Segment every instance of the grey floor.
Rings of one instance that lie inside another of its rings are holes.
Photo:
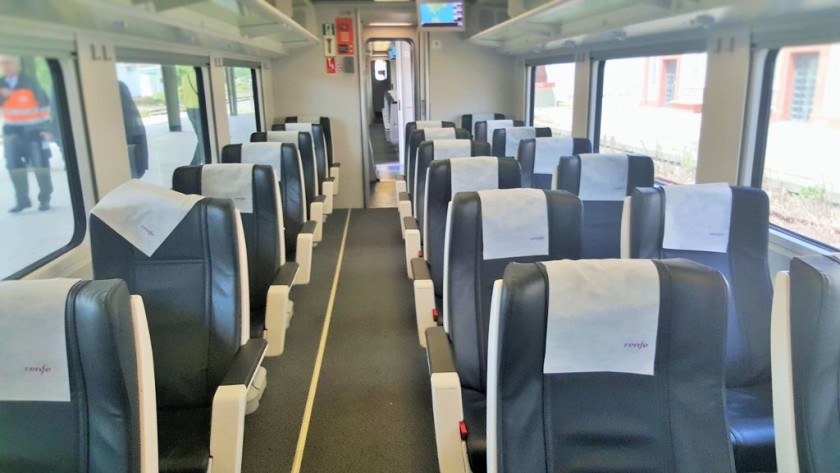
[[[396,210],[390,209],[352,210],[334,308],[302,463],[302,472],[437,472],[428,375],[424,353],[416,340],[411,283],[405,276],[402,244]],[[305,405],[314,366],[347,215],[346,210],[336,210],[325,226],[324,239],[315,250],[312,281],[309,286],[294,287],[295,314],[288,335],[285,353],[281,357],[265,360],[269,382],[259,410],[247,418],[243,472],[291,472]]]

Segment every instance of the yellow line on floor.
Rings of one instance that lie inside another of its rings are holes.
[[[340,274],[349,228],[351,209],[348,209],[341,245],[326,313],[325,319],[310,386],[294,458],[292,469],[292,473],[299,473],[301,469],[311,417],[320,376],[326,344],[329,332]]]

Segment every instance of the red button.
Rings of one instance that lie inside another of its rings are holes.
[[[417,254],[418,258],[423,258],[424,256],[424,254],[422,250],[420,252],[419,250]]]
[[[440,315],[439,311],[437,308],[433,308],[435,309],[432,309],[432,316],[434,321],[437,322],[439,321]]]
[[[461,440],[466,441],[468,437],[468,431],[466,423],[464,421],[460,421],[459,424],[459,428]]]

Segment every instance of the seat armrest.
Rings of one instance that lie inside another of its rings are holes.
[[[398,196],[398,200],[401,201],[410,201],[410,195],[406,192],[399,192]]]
[[[324,195],[317,195],[313,200],[313,202],[317,203],[321,203],[323,204],[326,200],[326,196]]]
[[[314,242],[314,234],[318,224],[312,220],[304,223],[300,232],[297,238],[297,242],[295,260],[299,267],[295,283],[299,285],[305,285],[309,283],[311,275],[312,257]]]
[[[426,331],[427,343],[427,354],[430,372],[430,381],[432,393],[433,415],[439,469],[440,473],[465,473],[470,471],[465,442],[461,439],[459,425],[463,418],[463,409],[460,380],[455,368],[448,336],[442,327],[432,327]]]
[[[405,230],[405,260],[407,275],[410,280],[413,276],[411,262],[415,258],[420,257],[421,245],[421,238],[418,226],[416,220],[411,217],[407,217],[403,219]]]
[[[335,196],[339,193],[340,169],[340,163],[333,163],[330,167],[330,177],[335,179],[333,190]]]
[[[428,263],[424,258],[417,257],[411,260],[411,264],[414,281],[423,280],[431,280],[430,270]]]
[[[329,166],[336,168],[337,168],[341,166],[341,163],[339,162],[334,162]]]
[[[326,177],[324,180],[324,182],[335,182],[335,180],[336,180],[334,176],[329,176],[331,177]]]
[[[267,342],[263,339],[254,338],[248,340],[245,344],[241,346],[221,384],[222,386],[241,385],[249,387],[263,359],[267,346]]]
[[[435,326],[427,329],[425,333],[426,339],[428,365],[430,374],[456,372],[454,357],[449,337],[443,327]]]
[[[404,178],[398,178],[395,182],[395,191],[398,201],[400,193],[405,192],[407,191],[407,187],[406,182]]]
[[[325,216],[333,213],[334,194],[335,194],[334,188],[335,184],[335,178],[326,178],[322,184],[322,191],[325,198],[324,203],[324,212]]]
[[[311,221],[313,221],[317,224],[313,233],[313,239],[316,244],[322,240],[323,228],[323,224],[325,220],[325,212],[324,214],[325,206],[324,204],[325,196],[319,194],[311,203],[309,216]]]
[[[422,347],[426,347],[426,330],[437,325],[436,317],[437,311],[433,282],[431,279],[427,262],[422,258],[415,258],[411,260],[412,271],[414,279],[413,283],[415,312],[418,340]]]
[[[279,285],[291,287],[294,285],[296,275],[297,275],[300,265],[296,262],[289,261],[282,265],[272,281],[272,285]]]
[[[403,192],[398,194],[398,200],[397,204],[399,217],[400,221],[401,233],[402,237],[405,238],[405,232],[404,219],[412,217],[412,206],[411,202],[407,193]]]
[[[405,217],[404,220],[404,225],[407,231],[410,230],[415,230],[419,231],[419,227],[417,221],[414,217]]]
[[[284,351],[288,322],[291,316],[292,308],[292,302],[289,296],[300,266],[295,262],[288,262],[282,266],[275,276],[266,296],[265,323],[264,337],[268,345],[265,356],[272,357],[281,355]]]
[[[300,233],[303,233],[314,234],[317,229],[318,222],[314,221],[315,220],[311,220],[304,223],[301,228]]]

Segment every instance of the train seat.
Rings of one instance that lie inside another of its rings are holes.
[[[520,127],[525,126],[524,121],[520,120],[504,119],[499,120],[494,120],[476,121],[473,125],[475,129],[474,136],[474,141],[486,142],[492,144],[492,138],[496,129],[508,127]]]
[[[285,118],[285,123],[305,123],[320,124],[324,135],[326,150],[326,154],[329,172],[329,177],[334,178],[334,185],[333,190],[335,195],[339,194],[340,171],[340,163],[335,161],[333,142],[333,137],[331,123],[330,117],[309,115],[299,115],[297,116],[290,116]]]
[[[455,123],[450,121],[428,120],[424,121],[407,122],[405,126],[405,136],[407,144],[414,131],[418,130],[448,128],[456,128]],[[411,192],[408,186],[412,181],[408,180],[398,180],[396,182],[396,191],[398,198],[401,192]],[[408,175],[409,169],[409,162],[410,158],[409,147],[406,145],[402,159],[404,177]]]
[[[307,209],[305,203],[301,165],[296,146],[288,143],[260,142],[228,145],[222,148],[221,157],[222,163],[236,163],[263,164],[272,166],[278,181],[283,218],[286,259],[298,263],[298,271],[295,280],[295,285],[304,285],[310,283],[314,234],[318,222],[306,220]]]
[[[205,472],[211,464],[213,471],[235,472],[240,469],[248,390],[262,390],[253,384],[265,379],[261,365],[267,344],[264,339],[250,338],[249,295],[244,236],[240,218],[231,200],[185,195],[133,179],[112,191],[92,209],[89,223],[93,272],[97,279],[120,278],[125,280],[131,293],[142,296],[146,309],[154,358],[158,424],[160,472]]]
[[[718,272],[687,260],[621,260],[611,259],[512,264],[495,284],[490,319],[487,380],[487,460],[490,471],[523,473],[557,471],[692,473],[735,472],[724,412],[723,382],[727,308],[727,284]]]
[[[141,297],[130,295],[126,284],[119,280],[83,281],[71,279],[0,281],[0,303],[4,307],[0,317],[0,358],[4,365],[0,373],[0,470],[12,472],[46,471],[55,472],[110,472],[153,473],[158,471],[157,419],[155,393],[155,376],[148,327]]]
[[[320,195],[324,196],[324,211],[325,217],[332,214],[335,189],[334,190],[335,178],[329,176],[330,168],[327,157],[325,136],[321,125],[308,123],[289,123],[285,124],[276,124],[272,126],[272,131],[296,131],[310,133],[312,137],[313,147],[313,152],[315,157],[317,168],[319,191]]]
[[[430,366],[436,442],[441,472],[455,471],[452,465],[463,464],[463,446],[456,427],[462,419],[470,430],[466,446],[472,472],[484,472],[486,461],[483,406],[486,394],[487,340],[492,287],[495,280],[501,278],[507,263],[576,258],[580,256],[582,206],[578,197],[565,192],[530,189],[505,189],[476,192],[460,192],[453,197],[447,232],[444,268],[443,327],[432,327],[427,330],[427,354]]]
[[[586,138],[556,137],[537,138],[525,139],[520,142],[516,157],[522,167],[522,186],[541,189],[552,189],[552,179],[561,156],[568,156],[591,152],[591,142]]]
[[[326,197],[320,194],[318,182],[318,170],[313,143],[313,137],[310,133],[295,131],[271,131],[267,132],[256,132],[251,134],[251,142],[274,142],[287,143],[295,145],[300,158],[303,178],[306,202],[309,220],[316,221],[317,225],[314,235],[314,240],[317,244],[322,239],[325,203]]]
[[[517,157],[520,141],[528,139],[533,139],[539,137],[552,137],[552,132],[550,128],[546,127],[533,127],[518,126],[514,127],[504,127],[496,128],[491,136],[491,141],[492,155],[499,157]]]
[[[470,192],[495,189],[507,189],[520,187],[519,164],[512,158],[474,157],[470,159],[448,159],[432,161],[428,167],[426,200],[424,204],[426,217],[423,232],[424,244],[423,257],[414,257],[411,262],[414,289],[415,311],[420,345],[426,347],[425,330],[437,324],[438,318],[433,315],[440,313],[443,291],[444,251],[447,215],[451,198],[459,192]]]
[[[760,189],[729,186],[725,184],[702,184],[696,185],[666,186],[662,188],[638,188],[633,191],[628,205],[629,213],[627,224],[622,223],[624,252],[633,258],[686,258],[706,265],[721,272],[729,283],[730,297],[728,321],[726,375],[727,415],[737,470],[741,472],[776,472],[773,428],[770,353],[770,328],[772,289],[768,266],[769,204],[767,195]]]
[[[468,130],[471,134],[471,139],[475,139],[476,133],[475,125],[479,122],[491,120],[503,120],[506,118],[504,114],[498,113],[475,113],[471,114],[464,114],[461,118],[461,128]]]
[[[453,139],[455,140],[434,140],[421,143],[418,150],[414,176],[414,184],[415,192],[413,204],[413,216],[402,219],[405,230],[406,266],[409,278],[412,278],[411,260],[416,257],[422,249],[422,240],[421,229],[423,229],[425,208],[422,204],[425,200],[427,170],[430,163],[435,160],[489,155],[489,146],[485,143],[468,140]]]
[[[789,272],[780,272],[776,277],[771,326],[773,403],[778,471],[796,473],[826,473],[840,470],[840,419],[837,402],[840,397],[836,375],[840,361],[840,345],[836,342],[840,336],[840,254],[795,257],[791,260]]]
[[[653,161],[649,156],[614,154],[580,154],[561,157],[556,168],[556,188],[578,195],[582,200],[584,209],[582,257],[589,259],[620,258],[621,223],[624,199],[637,187],[652,187],[654,183],[654,172]]]
[[[265,338],[268,342],[267,356],[277,356],[284,353],[286,330],[293,312],[289,294],[298,271],[298,263],[286,261],[285,243],[281,203],[276,177],[272,166],[247,164],[212,164],[200,166],[185,166],[176,169],[173,176],[173,190],[186,194],[195,194],[217,198],[230,198],[241,215],[248,259],[250,300],[250,337]]]

